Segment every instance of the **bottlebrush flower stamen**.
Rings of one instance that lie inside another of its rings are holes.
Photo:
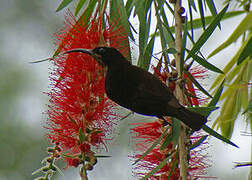
[[[115,104],[106,97],[104,86],[104,71],[96,61],[88,55],[76,53],[72,53],[65,56],[60,56],[54,59],[54,68],[51,73],[50,77],[51,83],[51,92],[47,93],[50,98],[50,103],[48,113],[47,129],[49,129],[48,138],[58,143],[62,150],[62,154],[67,163],[67,166],[77,167],[82,164],[85,170],[92,170],[97,161],[95,154],[95,150],[99,150],[106,145],[107,140],[112,139],[114,120],[118,117],[114,112]],[[105,27],[102,26],[102,18],[98,17],[91,18],[88,24],[82,17],[78,21],[70,14],[66,19],[65,28],[55,35],[57,39],[57,43],[61,52],[64,52],[76,48],[82,48],[91,49],[99,45],[119,47],[119,49],[128,49],[119,45],[122,41],[127,40],[126,34],[122,33],[120,28],[116,28],[111,26],[108,20],[108,15]]]

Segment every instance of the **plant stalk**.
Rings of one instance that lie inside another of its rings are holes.
[[[180,80],[177,81],[176,91],[175,93],[177,98],[182,105],[184,104],[185,100],[184,94],[183,91],[183,87],[181,86],[182,80],[184,76],[183,69],[180,68],[181,51],[182,47],[182,19],[180,14],[178,13],[181,7],[182,1],[183,0],[176,0],[175,7],[174,7],[175,27],[175,47],[177,51],[175,60],[176,62],[176,67],[178,74]],[[188,137],[186,129],[187,129],[186,125],[181,122],[181,127],[179,139],[178,145],[179,143],[178,149],[179,153],[180,177],[181,180],[187,180],[188,172],[188,146],[187,148]]]

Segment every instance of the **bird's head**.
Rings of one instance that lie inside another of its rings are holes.
[[[97,47],[93,49],[84,49],[78,48],[74,49],[64,52],[64,54],[75,52],[80,52],[88,54],[95,58],[98,63],[104,67],[105,66],[109,66],[124,62],[129,63],[125,58],[117,49],[110,47]]]

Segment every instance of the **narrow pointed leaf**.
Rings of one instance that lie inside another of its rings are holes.
[[[95,157],[100,158],[109,158],[113,156],[105,155],[95,155]]]
[[[38,60],[29,62],[29,63],[34,64],[43,62],[48,61],[50,61],[54,59],[52,58],[48,58],[46,59]]]
[[[231,12],[226,12],[221,20],[221,21],[224,20],[229,19],[242,14],[246,13],[246,11],[233,11]],[[194,19],[192,22],[191,20],[187,23],[188,29],[191,29],[193,27],[194,29],[198,29],[202,27],[201,23],[201,19]],[[207,16],[205,17],[206,25],[207,25],[211,23],[213,21],[214,17],[212,16]],[[175,32],[175,28],[176,27],[172,26],[171,25],[170,30],[173,34]],[[155,35],[160,36],[160,34],[158,33]],[[190,25],[193,24],[193,26]],[[153,36],[153,34],[150,35]]]
[[[247,57],[251,57],[252,55],[252,36],[251,36],[246,45],[242,51],[237,61],[237,65],[240,65]]]
[[[204,10],[202,0],[198,0],[198,5],[201,19],[202,27],[204,30],[205,28],[205,23]]]
[[[134,0],[127,0],[125,7],[128,17],[129,17],[131,12],[133,8],[133,6]]]
[[[163,138],[166,134],[168,130],[170,127],[168,126],[165,130],[160,136],[150,147],[151,148],[146,149],[148,150],[134,162],[133,165],[135,164],[144,158],[152,149],[156,147],[156,145],[160,143]]]
[[[135,113],[132,111],[130,112],[119,120],[120,121],[121,121],[127,118],[131,115]]]
[[[248,106],[247,107],[243,112],[242,114],[244,114],[250,111],[252,111],[252,98],[249,102]]]
[[[239,113],[241,109],[241,92],[237,89],[236,91],[236,89],[232,91],[231,92],[227,97],[223,105],[223,108],[219,117],[221,119],[218,123],[221,129],[221,134],[229,139],[231,138],[233,133],[235,122]]]
[[[210,54],[208,57],[208,58],[211,57],[216,54],[222,50],[227,47],[234,42],[246,31],[252,27],[252,20],[251,22],[252,16],[252,11],[250,11],[246,16],[240,23],[237,27],[225,42],[223,43],[218,47],[211,53]]]
[[[86,0],[79,0],[79,1],[76,8],[75,13],[75,15],[76,17],[83,6],[85,4]]]
[[[219,87],[216,92],[212,99],[208,105],[208,107],[211,107],[216,105],[219,100],[221,95],[223,91],[225,79],[224,79]],[[206,115],[209,116],[210,112],[209,114]]]
[[[172,125],[173,133],[173,137],[172,141],[174,146],[176,146],[178,143],[179,137],[180,135],[181,121],[175,118],[172,118]]]
[[[208,107],[188,107],[187,109],[197,112],[206,117],[208,117],[211,112],[216,110],[220,107],[210,106]]]
[[[157,24],[159,31],[160,35],[160,39],[161,43],[162,51],[164,51],[168,48],[167,47],[168,42],[166,42],[166,37],[164,33],[165,29],[163,25],[162,26],[162,22],[159,15],[155,16],[157,17]],[[165,54],[164,53],[165,59],[169,59],[167,55]]]
[[[164,140],[163,144],[161,145],[160,150],[164,150],[170,143],[172,140],[173,133],[172,135],[172,133],[168,135],[167,136]]]
[[[193,55],[191,57],[200,64],[204,67],[208,69],[209,70],[219,73],[222,73],[223,75],[223,71],[218,68],[214,65],[210,63],[204,59],[200,57],[195,54],[191,54]]]
[[[180,61],[180,65],[179,69],[180,67],[180,72],[183,72],[184,68],[184,60],[186,48],[187,38],[187,33],[188,35],[187,29],[187,25],[186,26],[185,24],[184,29],[182,40],[182,45],[181,50],[180,54],[181,52]],[[186,18],[186,22],[187,24],[187,19]]]
[[[165,139],[164,140],[163,144],[161,145],[160,150],[164,150],[170,143],[171,142],[173,142],[173,146],[176,146],[178,142],[178,140],[180,133],[180,125],[181,125],[179,120],[175,118],[172,118],[172,133],[167,135]]]
[[[191,32],[191,36],[193,40],[194,38],[194,31],[193,26],[194,28],[193,23],[193,18],[192,7],[192,3],[191,5],[192,1],[190,0],[188,0],[189,14],[190,22],[189,20],[190,25],[190,27],[189,25]]]
[[[208,135],[204,135],[206,136],[203,136],[197,141],[190,146],[190,150],[191,150],[197,147],[206,139],[207,139]]]
[[[197,12],[197,10],[194,0],[188,0],[188,2],[189,2],[191,7],[193,7],[194,11]]]
[[[239,148],[237,145],[228,139],[224,137],[218,133],[217,132],[206,125],[205,124],[202,128],[202,129],[211,135],[220,140],[235,147]]]
[[[204,44],[211,35],[226,12],[228,8],[228,5],[226,5],[222,10],[214,19],[209,26],[208,26],[204,32],[199,38],[189,53],[186,59],[190,58],[193,54],[197,53],[199,50]]]
[[[155,40],[155,36],[153,36],[147,45],[147,46],[144,52],[144,59],[140,59],[143,60],[143,61],[138,65],[144,69],[148,70],[151,63],[150,63],[153,51],[154,44]]]
[[[148,173],[145,177],[141,178],[141,180],[145,180],[152,176],[154,174],[160,169],[167,164],[167,161],[171,158],[169,155],[168,157],[164,159],[161,163]]]
[[[79,140],[80,142],[84,142],[85,138],[85,136],[82,130],[82,128],[79,129],[79,135],[78,133]]]
[[[169,174],[167,178],[167,180],[169,180],[172,174],[173,173],[176,166],[178,162],[178,152],[176,152],[175,157],[175,158],[172,162],[172,164]]]
[[[63,0],[60,4],[56,10],[56,12],[58,12],[64,8],[74,0]]]
[[[206,96],[207,94],[207,96],[212,98],[212,97],[198,82],[192,75],[190,75],[192,74],[187,71],[185,71],[185,73],[188,77],[198,89],[202,91]]]
[[[206,0],[207,5],[210,10],[211,13],[213,17],[216,17],[217,16],[217,12],[214,2],[214,0]],[[221,30],[220,22],[218,25]]]

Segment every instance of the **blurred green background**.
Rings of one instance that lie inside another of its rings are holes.
[[[29,64],[29,62],[50,57],[55,50],[53,33],[60,29],[64,20],[64,10],[59,13],[55,13],[55,9],[59,6],[60,0],[1,0],[0,9],[0,117],[0,180],[22,180],[33,179],[31,173],[35,170],[41,167],[40,162],[46,155],[47,141],[45,137],[46,130],[44,129],[46,118],[46,105],[48,102],[48,97],[43,93],[48,91],[49,83],[48,79],[50,63],[46,62],[37,64]],[[209,150],[211,168],[209,168],[209,176],[219,177],[220,180],[233,179],[248,179],[249,168],[243,168],[233,169],[234,162],[239,161],[250,161],[251,137],[241,137],[239,131],[234,134],[233,141],[237,143],[241,148],[235,149],[211,138]],[[120,123],[121,128],[118,132],[119,136],[113,141],[113,145],[106,154],[114,156],[112,158],[100,160],[94,171],[90,173],[90,179],[100,180],[117,179],[125,180],[132,179],[130,162],[127,155],[131,155],[132,144],[130,138],[129,124],[138,118],[143,119],[143,116],[134,115]],[[64,172],[64,176],[60,175],[54,179],[79,179],[78,174],[78,169],[69,168]],[[223,31],[227,33],[231,33],[224,25]],[[226,38],[219,35],[218,42]],[[216,44],[216,40],[212,40],[213,47]],[[237,129],[244,130],[243,126]],[[222,67],[225,63],[221,62]]]

